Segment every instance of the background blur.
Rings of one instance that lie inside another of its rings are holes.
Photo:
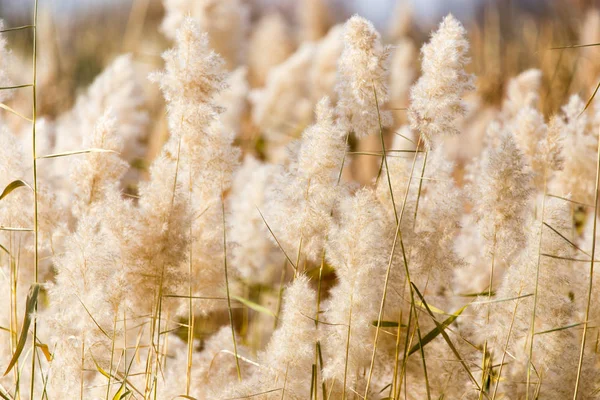
[[[572,49],[553,50],[549,48],[575,44],[583,40],[589,43],[600,42],[600,32],[594,31],[595,24],[589,11],[600,5],[598,0],[323,0],[328,28],[342,22],[355,12],[373,21],[387,43],[393,44],[398,36],[407,35],[419,48],[444,15],[451,11],[465,25],[470,36],[472,62],[469,67],[478,77],[477,84],[479,97],[491,105],[497,105],[502,97],[506,79],[528,68],[540,68],[544,74],[542,108],[547,115],[554,113],[566,97],[577,89],[584,98],[595,88],[600,47],[590,47],[585,52]],[[118,54],[132,53],[137,63],[146,64],[148,72],[162,68],[161,53],[171,44],[158,29],[164,12],[161,0],[39,0],[40,14],[39,21],[40,55],[39,60],[42,115],[51,119],[71,107],[78,92],[89,84]],[[264,15],[274,12],[282,14],[292,33],[296,25],[298,0],[245,0],[250,7],[253,26]],[[5,20],[5,26],[17,26],[31,23],[33,0],[0,0],[0,17]],[[28,77],[31,37],[31,32],[23,30],[6,33],[9,46],[23,65],[19,72]],[[591,71],[576,73],[582,59]],[[393,33],[389,26],[404,26],[405,32]],[[583,83],[581,77],[594,77]],[[407,22],[399,23],[395,18],[403,18]]]

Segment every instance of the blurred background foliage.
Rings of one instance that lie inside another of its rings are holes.
[[[387,42],[394,45],[396,35],[408,35],[419,48],[443,15],[451,11],[464,23],[470,36],[472,62],[468,67],[477,77],[477,90],[483,105],[497,106],[503,97],[508,79],[529,68],[540,68],[543,73],[541,108],[547,117],[556,112],[570,94],[577,93],[587,99],[596,87],[600,71],[600,46],[581,49],[551,49],[575,44],[600,42],[599,26],[600,14],[593,10],[598,0],[427,0],[423,1],[383,0],[325,0],[326,14],[324,31],[354,13],[359,13],[372,20]],[[161,54],[170,44],[158,29],[164,13],[161,0],[54,0],[39,0],[39,104],[40,114],[51,120],[71,108],[77,95],[119,54],[132,53],[136,62],[147,67],[144,71],[150,72],[162,68]],[[251,9],[252,23],[273,10],[282,14],[292,32],[296,23],[297,2],[293,0],[246,0]],[[30,75],[31,30],[20,30],[5,34],[20,65],[15,83]],[[33,0],[0,0],[0,14],[8,27],[30,24]],[[164,120],[155,116],[154,133],[149,139],[158,145],[165,139]],[[161,96],[151,94],[150,110],[162,110]],[[26,106],[30,100],[24,95],[15,100]],[[404,32],[391,32],[390,26],[401,26]],[[406,104],[395,104],[390,107],[401,108]],[[397,18],[406,19],[407,23],[398,23]],[[157,90],[152,84],[146,90]]]

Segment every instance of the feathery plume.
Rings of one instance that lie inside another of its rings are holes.
[[[338,100],[336,111],[341,124],[349,131],[353,131],[358,139],[380,131],[379,116],[384,127],[391,125],[391,115],[389,111],[384,111],[383,108],[388,99],[387,77],[389,48],[383,45],[379,34],[370,22],[359,16],[355,15],[344,24],[344,48],[338,63],[338,75],[336,89]],[[377,102],[379,106],[379,114],[377,110]]]
[[[193,152],[202,146],[202,140],[206,132],[206,127],[210,126],[222,110],[215,104],[213,99],[215,95],[224,89],[225,74],[222,69],[223,61],[218,54],[210,50],[207,33],[201,34],[198,26],[190,17],[181,22],[181,27],[177,32],[174,48],[165,52],[162,56],[165,60],[165,71],[152,74],[149,78],[158,83],[160,87],[167,104],[169,128],[172,137],[179,139]]]
[[[281,150],[291,139],[298,136],[311,121],[313,105],[307,85],[307,77],[306,72],[309,68],[314,57],[315,44],[309,43],[303,45],[290,57],[284,62],[271,70],[268,76],[265,87],[261,89],[256,89],[250,92],[250,101],[252,105],[252,119],[266,139],[268,144],[274,147],[275,152],[274,156],[276,160],[282,155],[276,151]]]
[[[118,57],[97,77],[84,94],[78,97],[73,109],[59,119],[56,131],[56,142],[54,147],[56,151],[80,150],[85,137],[92,134],[96,123],[109,107],[114,118],[118,134],[123,143],[123,158],[128,159],[138,154],[140,145],[137,141],[141,136],[149,117],[143,107],[146,101],[131,55],[123,55]]]
[[[334,114],[328,99],[324,97],[315,109],[316,123],[304,131],[293,163],[279,174],[270,194],[267,206],[267,220],[288,255],[302,255],[312,260],[319,260],[322,256],[322,251],[326,235],[331,219],[331,213],[341,189],[337,184],[340,169],[346,147],[344,131],[334,122]]]
[[[430,41],[422,47],[422,75],[411,90],[410,97],[411,102],[408,113],[409,118],[412,129],[420,133],[426,147],[431,148],[441,135],[459,133],[455,123],[456,118],[464,116],[466,109],[462,99],[464,93],[474,89],[473,77],[465,72],[464,67],[469,61],[467,54],[469,47],[465,29],[450,13],[440,24],[438,30],[432,34]]]
[[[506,93],[506,97],[503,103],[502,110],[503,117],[508,121],[516,116],[521,109],[526,108],[531,108],[536,109],[539,101],[539,92],[541,85],[542,72],[537,69],[530,69],[523,72],[509,81]]]
[[[460,221],[463,211],[463,205],[461,199],[463,195],[462,190],[457,187],[452,176],[454,165],[445,158],[443,146],[439,147],[429,153],[425,177],[431,179],[423,182],[417,217],[415,221],[415,238],[407,244],[410,246],[410,257],[411,279],[420,289],[425,296],[428,292],[435,294],[450,292],[454,271],[462,267],[463,262],[454,251],[454,242],[459,233]]]
[[[54,258],[54,263],[57,273],[48,293],[50,307],[42,313],[41,333],[53,350],[53,358],[51,366],[49,383],[47,388],[49,396],[60,398],[68,398],[74,393],[80,393],[80,386],[87,392],[94,375],[100,372],[81,374],[81,367],[91,371],[97,371],[97,365],[112,371],[110,364],[112,340],[120,342],[122,331],[112,331],[117,327],[115,322],[130,305],[127,301],[127,292],[130,288],[125,283],[124,275],[120,265],[115,238],[102,229],[99,220],[94,216],[84,215],[79,220],[77,229],[66,238],[65,253]],[[82,397],[89,396],[83,391]],[[112,282],[104,286],[103,282]]]
[[[526,158],[528,166],[534,174],[534,185],[537,190],[543,193],[545,184],[553,178],[554,172],[562,168],[561,139],[557,121],[555,120],[551,129],[547,126],[541,113],[532,107],[527,107],[520,110],[507,127],[513,134],[517,145]]]
[[[232,70],[242,62],[245,57],[243,53],[246,35],[249,25],[249,10],[246,4],[240,0],[164,0],[163,4],[166,10],[165,17],[161,25],[162,30],[166,36],[175,40],[178,32],[190,15],[198,25],[200,31],[206,32],[209,38],[211,48],[223,58],[228,69]]]
[[[115,120],[108,110],[98,121],[91,137],[87,138],[84,143],[85,148],[94,148],[107,150],[114,153],[88,153],[74,163],[71,169],[71,179],[75,188],[72,210],[75,217],[80,217],[85,213],[96,203],[104,197],[104,191],[117,184],[129,166],[114,152],[120,152],[122,145],[121,138],[116,135]]]
[[[469,190],[472,194],[473,211],[482,235],[486,243],[484,254],[488,256],[493,255],[496,264],[504,260],[509,261],[525,239],[523,229],[526,216],[532,205],[531,199],[532,191],[531,173],[525,170],[525,159],[517,147],[511,134],[502,131],[496,139],[496,143],[490,143],[490,147],[485,151],[481,163],[481,172]]]
[[[219,297],[224,284],[223,266],[225,257],[223,195],[231,186],[233,172],[237,166],[240,152],[233,144],[234,132],[225,130],[218,118],[223,110],[216,104],[216,97],[225,86],[225,76],[222,71],[223,61],[219,55],[210,50],[206,34],[201,34],[197,24],[190,18],[186,18],[177,34],[176,47],[165,54],[166,70],[152,76],[159,83],[167,101],[172,147],[178,148],[177,141],[181,142],[181,171],[174,172],[188,177],[187,207],[192,221],[191,228],[185,235],[191,243],[190,253],[182,257],[192,265],[194,288],[194,296]],[[224,303],[211,300],[202,300],[194,303],[200,312],[205,313]]]

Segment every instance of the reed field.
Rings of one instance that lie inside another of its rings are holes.
[[[600,88],[600,4],[590,1],[549,1],[536,9],[511,1],[483,1],[469,17],[448,14],[428,26],[401,0],[383,25],[345,11],[338,1],[300,0],[278,8],[253,0],[140,0],[89,16],[58,17],[47,10],[48,0],[33,0],[27,19],[4,18],[0,25],[0,400],[236,400],[579,400],[600,398],[600,278],[594,259],[599,258]]]

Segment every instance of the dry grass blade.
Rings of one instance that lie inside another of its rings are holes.
[[[38,342],[36,345],[39,349],[40,348],[45,357],[48,362],[52,361],[53,357],[53,356],[49,349],[48,345],[41,343]]]
[[[579,326],[586,324],[583,322],[579,322],[581,323],[575,323],[560,327],[534,333],[536,334],[534,335],[540,335],[554,332],[559,331],[565,330]]]
[[[81,304],[88,315],[92,320],[99,330],[110,340],[112,340],[111,336],[103,329],[92,315],[88,309],[79,297],[78,295],[77,297]]]
[[[225,201],[222,193],[221,198],[222,224],[223,234],[223,261],[225,281],[226,295],[227,297],[228,313],[235,356],[236,356],[236,370],[238,379],[241,383],[242,379],[240,365],[238,355],[237,341],[236,340],[235,333],[233,316],[231,304],[231,296],[230,292],[228,272],[227,251],[227,231],[225,217]]]
[[[547,257],[560,260],[578,262],[589,262],[592,260],[590,259],[579,259],[570,257],[566,257],[558,256],[550,254],[545,253],[541,253],[540,256]],[[594,260],[597,262],[598,262],[598,260]]]
[[[417,311],[414,307],[412,309],[415,315],[415,324],[418,340],[419,349],[421,356],[423,367],[423,371],[425,383],[425,387],[428,400],[431,400],[430,386],[427,369],[425,353],[424,352],[424,345],[418,320]]]
[[[11,227],[1,226],[0,224],[0,231],[6,231],[25,232],[32,232],[35,230],[31,228],[19,227]]]
[[[33,119],[25,116],[20,113],[9,106],[3,103],[0,103],[0,108],[1,108],[23,119],[29,122],[33,122]]]
[[[480,301],[476,301],[469,304],[488,304],[504,302],[516,300],[532,296],[534,295],[533,293],[529,293],[529,294],[520,295],[508,298],[496,299],[492,300]]]
[[[227,300],[227,298],[226,297],[206,296],[195,296],[183,295],[165,294],[167,295],[162,295],[163,298],[177,298],[190,299],[211,300]]]
[[[247,307],[253,310],[275,318],[277,318],[277,316],[272,311],[265,307],[257,303],[247,299],[241,297],[234,294],[230,294],[230,297],[238,301]]]
[[[345,351],[345,355],[344,376],[342,390],[342,400],[345,400],[346,396],[346,388],[347,380],[348,364],[350,343],[351,339],[352,317],[353,309],[353,305],[354,285],[352,285],[350,296],[350,305],[348,321],[347,333]]]
[[[568,243],[574,248],[586,255],[590,256],[590,254],[585,251],[578,246],[561,233],[557,230],[545,222],[542,224],[547,227],[563,239]]]
[[[375,320],[370,323],[374,326],[385,327],[395,327],[397,328],[398,326],[403,327],[407,327],[407,326],[403,324],[399,324],[398,322],[394,321],[387,321],[383,320],[379,321]]]
[[[1,87],[0,86],[0,90],[11,90],[21,88],[30,87],[34,86],[31,84],[20,84],[22,85],[17,85]]]
[[[318,393],[316,389],[317,388],[316,381],[317,383],[317,378],[316,365],[312,363],[311,381],[310,379],[311,383],[310,391],[311,399],[318,399],[317,394]]]
[[[9,194],[16,189],[20,187],[27,187],[33,191],[33,189],[29,184],[22,180],[18,179],[8,184],[0,195],[0,201],[4,198]]]
[[[581,202],[576,201],[568,198],[556,195],[550,194],[546,194],[547,197],[550,197],[559,199],[572,203],[583,206],[592,208],[593,206],[593,205]]]
[[[280,391],[284,391],[284,388],[277,388],[273,389],[249,395],[224,399],[225,400],[238,400],[256,397]]]
[[[287,260],[294,269],[296,271],[297,271],[297,267],[295,263],[292,261],[283,248],[272,230],[264,217],[264,216],[258,207],[256,207],[256,208],[260,215],[263,221],[267,227],[272,236],[283,253]]]
[[[45,159],[65,157],[75,155],[91,153],[109,153],[120,154],[113,150],[98,148],[90,148],[83,150],[71,151],[46,155],[37,157],[37,159]]]
[[[362,151],[352,151],[354,152],[349,152],[346,154],[355,155],[366,155],[371,156],[382,157],[383,153],[382,152]],[[420,151],[410,150],[388,150],[386,153],[389,158],[389,156],[395,156],[392,154],[387,154],[388,153],[420,153]]]
[[[238,354],[237,356],[234,352],[233,352],[229,350],[220,350],[219,353],[222,353],[230,355],[235,357],[242,361],[246,362],[247,363],[256,367],[261,367],[261,365],[249,359]],[[210,370],[216,357],[216,354],[211,363],[207,372],[207,378],[208,378]]]
[[[112,400],[123,400],[129,395],[132,393],[130,390],[126,389],[126,387],[125,382],[123,382],[118,390],[113,397]]]
[[[21,26],[13,27],[0,30],[0,33],[3,33],[8,32],[21,30],[35,28],[35,25],[23,25]]]
[[[34,313],[38,298],[40,287],[40,285],[36,283],[31,286],[27,297],[26,304],[26,311],[18,342],[15,351],[5,372],[3,376],[5,376],[9,373],[16,363],[24,348],[27,340],[28,331],[32,321],[32,314]]]
[[[416,201],[414,214],[413,219],[413,229],[415,228],[417,219],[419,204],[420,199],[421,195],[424,175],[427,162],[427,160],[429,152],[427,150],[424,155],[423,163],[422,168],[421,174],[421,178],[419,182]]]
[[[554,47],[550,48],[550,50],[568,49],[579,48],[591,47],[596,46],[600,46],[600,43],[593,43],[589,44],[585,44],[573,45]]]
[[[470,293],[460,294],[457,296],[464,297],[472,297],[476,298],[482,296],[492,297],[496,295],[496,292],[494,291],[489,292],[491,291],[485,290],[487,291],[476,293]]]
[[[496,384],[492,396],[492,400],[495,400],[500,383],[503,369],[510,339],[513,330],[517,309],[520,302],[516,302],[512,315],[510,324],[504,347],[502,354],[502,357],[500,362],[498,374],[496,378]],[[518,291],[521,292],[522,288]]]
[[[103,369],[98,363],[93,355],[91,357],[94,364],[98,372],[102,375],[108,379],[110,379],[110,374]]]
[[[318,339],[316,342],[316,351],[319,364],[319,368],[322,372],[324,367],[323,359],[320,342]],[[326,390],[325,379],[324,381],[323,379],[321,384],[323,400],[327,400],[326,394]]]
[[[599,81],[594,91],[588,100],[584,108],[581,112],[580,115],[584,113],[588,108],[594,99],[600,87],[600,81]]]
[[[13,400],[13,399],[7,391],[0,385],[0,397],[5,400]]]

